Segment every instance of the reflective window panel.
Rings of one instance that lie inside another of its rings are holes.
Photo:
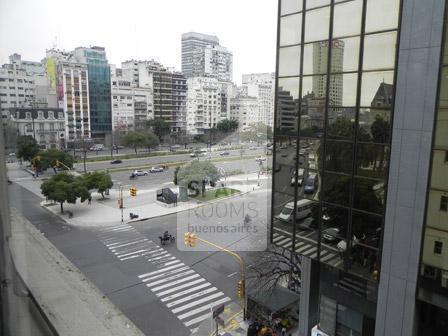
[[[304,45],[304,54],[303,75],[310,75],[325,74],[327,73],[328,55],[328,41],[324,41],[320,42],[317,42]]]
[[[298,44],[301,42],[301,34],[302,18],[302,14],[296,14],[280,18],[280,46],[284,46]]]
[[[389,165],[389,154],[390,150],[389,146],[378,144],[358,143],[357,149],[356,168],[357,166],[356,174],[360,176],[376,178],[386,178]]]
[[[360,41],[360,37],[351,37],[353,38],[337,39],[333,40],[333,46],[331,58],[332,60],[331,72],[345,72],[356,71],[358,70]]]
[[[329,108],[328,112],[327,131],[327,138],[334,139],[345,139],[352,140],[354,135],[355,120],[356,108],[352,107],[343,107],[339,108]]]
[[[365,31],[367,33],[371,32],[397,28],[399,15],[400,0],[367,0],[366,20]]]
[[[351,176],[326,172],[325,171],[322,189],[322,199],[327,202],[348,206],[350,201],[350,196],[351,192],[350,190],[351,180]]]
[[[316,259],[318,255],[318,238],[319,216],[319,203],[305,198],[298,198],[296,209],[296,235],[295,250],[296,252],[313,259]]]
[[[329,103],[330,106],[356,106],[358,75],[357,73],[349,73],[347,74],[335,74],[331,75],[330,80]]]
[[[371,281],[378,281],[379,277],[380,263],[378,250],[362,244],[356,241],[352,241],[347,257],[348,261],[348,270],[351,272]]]
[[[321,231],[321,248],[320,261],[335,267],[343,267],[343,260],[347,247],[348,223],[348,209],[323,203],[322,208]]]
[[[306,8],[309,9],[318,7],[322,6],[329,5],[331,1],[329,0],[306,0]]]
[[[381,216],[363,213],[354,210],[352,220],[352,232],[358,242],[371,247],[379,249],[382,235],[382,224],[383,220]]]
[[[325,105],[326,89],[326,75],[317,75],[315,76],[307,76],[303,77],[302,88],[302,100],[307,99],[312,99],[314,104]]]
[[[364,39],[363,70],[377,70],[390,69],[394,68],[395,63],[396,47],[396,40],[397,34],[394,30],[394,32],[390,32],[378,34],[366,35]]]
[[[301,49],[300,44],[299,46],[283,47],[279,49],[279,64],[278,75],[279,77],[286,76],[296,76],[300,75],[300,57]]]
[[[302,9],[303,4],[303,0],[281,0],[281,15],[284,15],[301,11]]]
[[[278,78],[277,104],[276,125],[276,131],[285,135],[289,134],[293,135],[297,135],[298,100],[300,80],[297,76],[292,78]]]
[[[295,167],[296,145],[297,141],[295,138],[283,136],[276,136],[275,141],[275,164],[273,170],[274,178],[275,180],[274,191],[277,191],[294,196],[294,178]]]
[[[328,40],[329,36],[329,25],[330,11],[330,7],[321,8],[305,12],[306,17],[305,18],[306,22],[305,27],[305,42],[310,42],[322,40]]]
[[[378,108],[393,108],[393,102],[394,88],[393,84],[394,78],[394,71],[382,71],[380,72],[366,72],[362,73],[361,98],[361,107],[368,107],[370,106]]]
[[[390,125],[391,114],[390,110],[386,109],[374,108],[364,108],[360,109],[359,116],[359,122],[358,141],[363,142],[388,143],[390,142],[391,124]]]
[[[273,216],[273,222],[274,226],[273,229],[274,239],[278,236],[283,236],[287,237],[292,235],[294,227],[293,228],[294,204],[294,196],[275,191],[272,193],[273,201],[273,206],[272,210]]]
[[[382,214],[384,211],[385,189],[385,180],[379,180],[364,178],[356,177],[355,179],[354,198],[353,207],[357,209],[362,210],[373,213]]]
[[[344,141],[326,141],[326,147],[325,158],[326,156],[325,165],[325,170],[340,173],[351,173],[353,169],[353,143]]]
[[[359,35],[361,32],[362,8],[363,0],[357,0],[344,3],[336,4],[334,8],[333,33],[333,37],[336,38],[348,36]]]

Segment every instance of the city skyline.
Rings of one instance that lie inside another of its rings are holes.
[[[100,2],[91,3],[81,0],[76,7],[67,7],[52,0],[47,0],[36,3],[26,0],[0,3],[0,16],[2,28],[0,34],[0,42],[3,47],[0,53],[0,60],[2,64],[7,62],[8,56],[16,52],[22,55],[26,59],[38,61],[45,57],[45,50],[55,47],[65,50],[70,50],[80,45],[87,47],[95,45],[105,47],[109,62],[118,66],[124,61],[132,59],[154,59],[181,71],[181,34],[192,31],[218,36],[222,45],[226,46],[234,55],[234,81],[240,84],[242,73],[273,72],[275,68],[275,33],[276,23],[272,15],[277,9],[277,1],[265,0],[261,4],[252,0],[241,3],[231,0],[217,13],[213,3],[202,0],[191,3],[185,3],[179,0],[147,4],[143,2],[137,2],[132,5],[136,10],[133,15],[122,16],[122,6],[115,2]],[[5,27],[15,26],[15,34],[10,34]],[[158,13],[170,13],[171,21]],[[96,13],[104,13],[105,18],[98,17]],[[253,9],[257,9],[257,16],[252,15]],[[246,22],[250,16],[251,26]],[[30,27],[34,33],[30,35]],[[173,8],[179,9],[173,12]]]

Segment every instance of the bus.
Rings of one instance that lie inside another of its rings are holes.
[[[305,218],[309,216],[311,213],[312,207],[313,205],[313,201],[306,199],[302,199],[296,202],[296,220],[300,220]],[[284,207],[281,212],[277,217],[283,221],[291,222],[293,221],[294,203],[295,202],[288,202]]]

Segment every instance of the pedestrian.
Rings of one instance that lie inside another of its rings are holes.
[[[88,205],[91,205],[91,201],[92,199],[89,195],[88,201]]]
[[[286,336],[286,327],[283,326],[281,330],[281,334],[282,336]]]

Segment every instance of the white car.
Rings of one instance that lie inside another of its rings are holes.
[[[137,176],[147,176],[148,174],[148,172],[147,171],[139,170],[134,170],[133,174]]]
[[[257,162],[261,162],[266,161],[266,158],[264,157],[258,157],[254,160]]]
[[[148,171],[151,173],[163,172],[164,170],[164,168],[162,167],[153,167]]]
[[[257,148],[257,146],[251,146],[250,145],[249,150],[256,150]]]

